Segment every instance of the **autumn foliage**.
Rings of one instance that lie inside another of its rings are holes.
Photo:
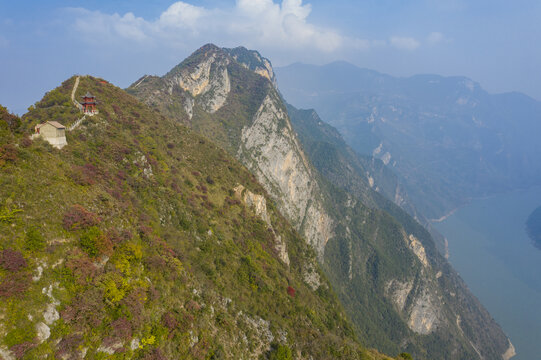
[[[288,295],[292,297],[295,297],[295,294],[296,292],[294,288],[290,286],[288,286],[287,291]]]
[[[20,270],[26,267],[27,263],[22,254],[18,251],[10,249],[6,249],[0,252],[0,266],[6,270],[13,272]]]
[[[29,274],[23,271],[28,265],[22,254],[20,252],[10,249],[6,249],[0,252],[0,267],[9,272],[0,282],[0,297],[6,297],[19,296],[23,294],[29,286],[30,278]]]
[[[87,210],[81,205],[73,205],[65,214],[63,220],[63,228],[69,231],[72,231],[89,228],[99,224],[101,220],[97,215]]]

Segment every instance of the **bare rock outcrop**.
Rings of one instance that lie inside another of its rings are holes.
[[[228,95],[231,90],[231,85],[227,67],[229,63],[228,57],[219,56],[215,53],[212,53],[197,65],[193,67],[185,68],[175,75],[168,78],[169,90],[170,94],[172,93],[175,85],[179,87],[191,95],[193,99],[187,98],[184,105],[186,112],[190,118],[193,116],[193,109],[194,103],[193,98],[200,97],[199,102],[205,110],[210,113],[214,113],[220,109],[225,104]]]
[[[281,261],[289,266],[290,262],[289,256],[287,250],[287,245],[280,235],[275,232],[272,226],[271,220],[267,210],[266,200],[264,196],[255,194],[248,190],[242,185],[238,185],[234,190],[236,196],[243,201],[248,207],[252,208],[256,215],[268,224],[269,230],[273,233],[275,242],[275,248]]]
[[[252,123],[242,129],[241,144],[238,150],[237,156],[256,176],[277,203],[281,211],[302,234],[315,249],[321,259],[325,246],[332,235],[333,229],[333,223],[329,215],[325,212],[319,189],[312,170],[302,151],[289,121],[288,115],[280,105],[280,101],[276,92],[272,91],[266,97],[255,115]]]

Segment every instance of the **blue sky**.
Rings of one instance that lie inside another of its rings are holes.
[[[228,47],[241,45],[258,50],[277,66],[298,62],[321,64],[336,60],[345,60],[360,66],[399,76],[427,73],[469,76],[491,92],[520,91],[541,100],[541,1],[533,0],[408,0],[238,0],[222,1],[210,0],[177,2],[162,0],[131,1],[98,0],[83,2],[66,0],[22,1],[0,0],[0,104],[19,114],[50,90],[75,73],[101,76],[124,88],[144,74],[163,74],[204,43],[211,42]]]

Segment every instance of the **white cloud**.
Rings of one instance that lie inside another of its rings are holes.
[[[194,6],[180,1],[171,5],[166,11],[162,13],[157,24],[159,27],[194,28],[201,19],[207,14],[207,10],[201,7]]]
[[[390,45],[400,50],[403,50],[412,51],[416,49],[420,46],[420,42],[414,38],[410,37],[401,37],[395,36],[390,38]]]
[[[133,13],[129,12],[122,16],[118,14],[107,15],[97,11],[91,11],[84,9],[71,9],[76,16],[75,25],[75,29],[84,35],[85,39],[90,42],[102,42],[118,38],[139,41],[148,39],[148,31],[149,25],[142,17],[135,17]]]
[[[235,39],[237,44],[278,49],[307,49],[327,53],[333,52],[344,45],[346,39],[336,30],[317,26],[307,21],[311,11],[311,4],[303,4],[303,0],[284,0],[280,3],[276,3],[272,0],[238,0],[232,9],[210,9],[192,5],[182,1],[176,2],[163,12],[157,20],[150,21],[129,13],[122,16],[118,14],[105,14],[98,11],[91,11],[84,9],[70,9],[75,16],[75,28],[86,40],[142,42],[192,42],[221,41],[225,39]]]
[[[433,32],[429,34],[427,38],[427,42],[430,44],[436,44],[441,42],[445,40],[445,39],[444,35],[440,32]]]

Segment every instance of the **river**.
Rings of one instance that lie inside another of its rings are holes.
[[[450,261],[465,281],[470,289],[484,305],[510,338],[518,353],[512,360],[524,360],[541,359],[541,251],[534,247],[526,233],[525,223],[531,212],[541,205],[541,186],[531,189],[503,194],[484,199],[473,200],[470,204],[459,209],[443,221],[433,225],[447,238],[449,243]]]

